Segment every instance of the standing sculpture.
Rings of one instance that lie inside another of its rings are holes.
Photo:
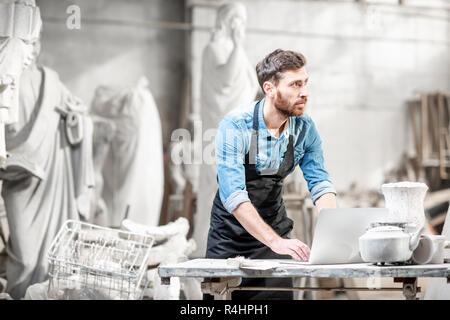
[[[135,222],[149,226],[158,226],[164,190],[163,145],[160,115],[152,95],[148,88],[148,82],[147,78],[141,78],[136,86],[129,88],[121,88],[102,86],[96,90],[91,112],[95,116],[102,117],[113,122],[115,129],[102,170],[103,180],[103,187],[102,196],[107,208],[106,226],[113,227],[119,227],[123,219],[127,218]]]
[[[205,132],[210,129],[217,129],[220,119],[227,113],[241,104],[250,101],[255,98],[258,90],[258,85],[254,69],[249,62],[243,47],[243,43],[247,16],[245,5],[239,3],[230,3],[222,6],[218,9],[215,28],[210,41],[204,50],[203,55],[201,90],[201,115],[203,130]],[[205,236],[208,232],[211,208],[217,188],[215,156],[210,154],[208,159],[204,158],[201,165],[198,190],[197,210],[194,219],[194,225],[193,236],[198,246],[194,256],[204,256],[206,248],[206,240]]]
[[[108,215],[107,206],[102,196],[104,181],[102,172],[104,164],[108,155],[110,145],[114,137],[116,129],[113,120],[109,120],[95,115],[91,115],[94,127],[93,132],[93,160],[95,176],[95,187],[93,196],[91,199],[91,217],[89,222],[97,225],[104,226],[108,226]]]
[[[33,45],[38,39],[42,23],[40,16],[39,8],[34,5],[34,1],[13,1],[1,0],[0,3],[0,168],[4,165],[6,158],[5,129],[5,124],[16,122],[18,120],[19,88],[20,75],[33,61],[35,51]]]
[[[3,180],[2,191],[10,233],[7,248],[8,259],[6,276],[8,281],[7,292],[15,299],[23,297],[28,286],[43,281],[47,278],[48,263],[46,253],[59,229],[67,219],[89,218],[90,204],[94,181],[92,158],[92,123],[87,114],[87,107],[73,96],[61,82],[56,72],[46,67],[38,66],[33,59],[29,68],[24,71],[20,79],[19,100],[16,122],[5,127],[6,150],[8,154],[4,167],[0,171],[0,179]],[[28,19],[36,19],[36,15],[16,15],[27,11],[14,10],[14,14],[2,12],[1,17],[9,17],[17,27],[26,29],[31,23]],[[33,39],[32,44],[34,58],[38,56],[40,47],[39,38]],[[21,55],[14,55],[2,60],[0,64],[20,59]],[[39,13],[32,0],[15,6],[25,5],[33,8],[34,13]],[[39,34],[39,30],[34,30],[33,34]]]

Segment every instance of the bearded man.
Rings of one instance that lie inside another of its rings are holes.
[[[310,253],[308,246],[297,239],[290,239],[289,234],[293,227],[293,221],[287,217],[282,197],[283,179],[299,165],[307,182],[313,202],[317,209],[336,207],[336,192],[325,168],[321,140],[312,119],[304,113],[308,95],[307,89],[308,77],[305,57],[300,53],[277,49],[257,64],[256,71],[259,83],[265,95],[264,99],[238,107],[226,115],[220,122],[216,142],[216,152],[219,187],[213,203],[208,237],[206,257],[225,259],[238,256],[255,259],[292,259],[307,261]],[[293,299],[293,291],[251,291],[237,290],[232,293],[232,299]],[[275,287],[292,287],[292,278],[243,278],[240,286]]]

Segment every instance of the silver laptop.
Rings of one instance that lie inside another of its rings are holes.
[[[338,208],[336,209],[322,209],[319,213],[316,222],[311,249],[309,264],[331,264],[354,263],[359,263],[363,262],[359,252],[359,237],[365,233],[367,227],[373,222],[382,222],[386,221],[389,211],[385,208]]]

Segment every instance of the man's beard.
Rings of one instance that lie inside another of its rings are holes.
[[[305,103],[305,105],[301,108],[297,108],[295,104],[295,103],[300,102],[297,100],[293,103],[289,102],[289,100],[283,97],[284,96],[278,90],[277,93],[274,103],[275,108],[282,114],[287,117],[300,116],[304,113],[304,107],[306,104],[307,99],[306,98],[301,101]]]

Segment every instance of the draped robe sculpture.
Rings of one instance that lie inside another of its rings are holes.
[[[56,72],[48,68],[39,66],[32,60],[29,67],[21,74],[16,121],[5,126],[5,137],[7,156],[4,166],[0,170],[0,178],[2,182],[2,192],[10,233],[7,246],[8,261],[6,274],[7,278],[7,292],[15,299],[22,298],[28,286],[43,281],[47,278],[48,263],[46,253],[62,224],[68,219],[88,219],[90,214],[89,209],[94,180],[92,160],[92,123],[87,114],[87,109],[79,99],[75,98],[61,82]],[[40,44],[38,39],[32,43],[34,59],[38,56]],[[20,55],[14,55],[11,60],[20,59]],[[27,1],[28,6],[34,6],[34,1]],[[28,24],[26,20],[19,19],[20,23]]]
[[[254,69],[249,62],[242,45],[247,15],[245,6],[240,3],[230,3],[222,6],[218,9],[215,29],[210,40],[203,53],[201,91],[201,115],[203,132],[212,129],[217,129],[219,122],[224,115],[241,104],[250,102],[255,98],[258,88],[256,76]],[[206,248],[206,234],[208,233],[210,214],[214,196],[217,190],[216,176],[217,172],[214,154],[208,159],[203,159],[200,171],[198,191],[197,209],[194,219],[193,237],[199,247],[193,256],[204,256]],[[202,143],[215,143],[213,140]]]
[[[127,218],[135,222],[149,226],[158,226],[164,188],[163,147],[161,122],[158,110],[152,95],[148,88],[148,80],[143,76],[135,87],[122,88],[102,86],[97,89],[92,106],[91,114],[112,121],[115,127],[115,132],[109,144],[109,150],[102,168],[103,182],[102,197],[107,208],[106,227],[119,227],[123,219]]]

